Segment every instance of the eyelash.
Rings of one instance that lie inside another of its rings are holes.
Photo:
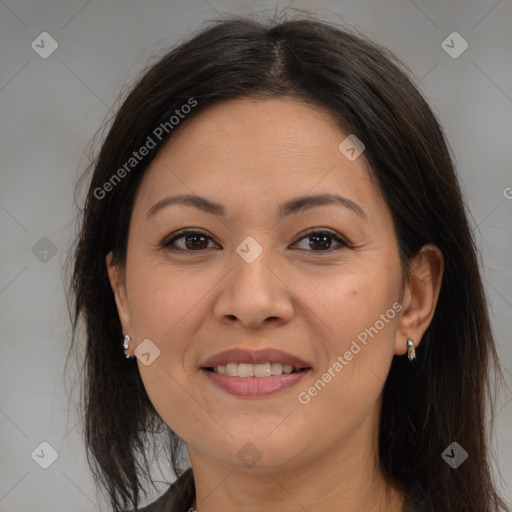
[[[341,245],[333,249],[316,251],[304,249],[308,252],[319,253],[330,253],[343,248],[352,248],[352,246],[342,237],[334,231],[326,228],[321,229],[311,228],[302,236],[294,244],[314,235],[326,235],[332,238]],[[189,230],[185,229],[173,234],[172,238],[165,240],[160,247],[173,252],[192,253],[201,253],[208,249],[202,249],[195,251],[179,248],[173,245],[174,242],[187,236],[203,236],[212,240],[210,236],[204,232],[195,230]]]

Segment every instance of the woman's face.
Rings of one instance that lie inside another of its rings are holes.
[[[258,100],[241,99],[214,106],[195,116],[160,152],[147,171],[138,192],[131,219],[126,263],[116,297],[123,329],[132,335],[130,350],[137,348],[137,364],[149,397],[162,418],[187,444],[192,459],[202,457],[229,467],[287,468],[308,463],[320,456],[333,457],[339,449],[355,451],[375,438],[381,393],[394,354],[405,354],[407,339],[401,325],[402,274],[391,212],[370,177],[364,154],[354,159],[349,142],[338,148],[350,133],[343,133],[327,113],[292,99]],[[198,195],[205,201],[170,202],[177,195]],[[199,235],[181,236],[172,242],[173,235],[181,230],[200,231]],[[289,363],[302,371],[281,374]],[[343,198],[329,201],[314,198],[327,195]],[[216,210],[206,207],[206,201],[217,204]],[[252,372],[265,376],[241,377]],[[222,356],[228,350],[242,351]],[[111,280],[114,267],[109,259]]]

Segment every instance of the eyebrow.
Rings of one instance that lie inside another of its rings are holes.
[[[324,193],[326,194],[309,195],[291,199],[280,205],[279,214],[281,218],[287,216],[301,212],[315,207],[329,205],[335,205],[342,206],[352,211],[365,220],[367,220],[366,212],[355,202],[345,197],[335,194]],[[221,204],[200,196],[189,194],[183,194],[181,195],[169,196],[159,201],[150,208],[146,215],[147,219],[155,216],[158,212],[167,207],[173,205],[182,205],[196,208],[204,212],[218,216],[226,216],[226,208]]]

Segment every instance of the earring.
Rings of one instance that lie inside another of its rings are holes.
[[[131,336],[127,333],[124,338],[123,345],[124,350],[128,350],[130,341],[131,341]],[[131,358],[134,357],[129,354],[125,354],[126,358]]]
[[[414,343],[412,339],[408,339],[407,341],[408,351],[408,358],[411,362],[416,357],[415,352],[415,347]]]

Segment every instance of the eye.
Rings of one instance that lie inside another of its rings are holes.
[[[310,240],[306,247],[312,249],[312,252],[332,252],[344,247],[350,247],[350,244],[340,235],[334,231],[328,229],[314,230],[317,228],[312,228],[305,236],[301,237],[297,243],[299,243],[310,238]],[[337,247],[331,248],[333,239],[338,245]]]
[[[171,238],[166,240],[162,243],[162,247],[172,251],[199,252],[208,248],[208,242],[212,238],[205,233],[200,231],[186,230],[174,234]],[[183,242],[180,247],[175,243],[179,241]]]

